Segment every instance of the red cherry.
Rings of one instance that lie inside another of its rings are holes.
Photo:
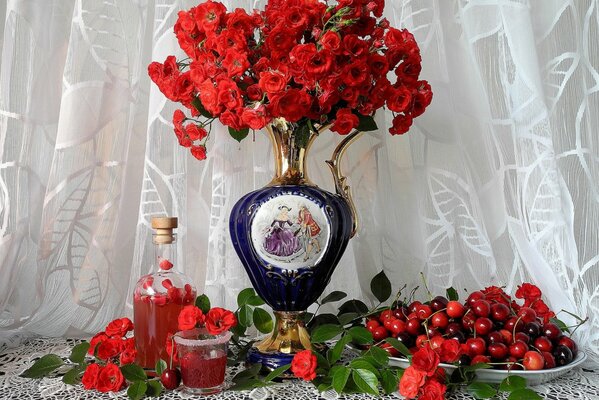
[[[392,318],[394,318],[393,314],[391,310],[387,309],[387,310],[382,311],[379,316],[379,321],[382,323],[384,323],[387,319]]]
[[[555,358],[551,353],[547,352],[542,352],[543,357],[545,362],[545,367],[543,368],[548,369],[555,368],[556,366],[556,362]]]
[[[543,369],[545,362],[544,357],[539,352],[535,351],[529,351],[524,354],[522,364],[526,370],[539,370]]]
[[[416,312],[420,320],[425,320],[430,317],[432,313],[432,309],[430,306],[426,305],[421,305],[417,308]]]
[[[178,369],[165,369],[160,376],[160,380],[162,384],[165,388],[169,390],[173,390],[177,388],[180,384],[181,380],[181,375]]]
[[[508,363],[510,364],[505,365],[505,369],[508,370],[521,370],[522,368],[520,364],[518,363],[518,359],[512,356],[509,356],[506,360],[507,364]]]
[[[475,301],[472,306],[473,311],[477,317],[488,317],[491,309],[490,304],[488,301],[481,299],[476,301]]]
[[[378,320],[371,320],[367,322],[366,327],[371,333],[373,333],[375,329],[381,326]]]
[[[506,321],[504,325],[504,329],[506,329],[510,331],[511,332],[519,332],[523,330],[525,323],[521,320],[520,320],[516,317],[511,317]]]
[[[523,332],[517,332],[515,336],[514,337],[514,341],[518,341],[519,340],[527,344],[531,343],[530,342],[530,336],[527,334]]]
[[[527,322],[524,327],[523,332],[528,334],[531,338],[535,338],[539,336],[541,331],[541,325],[536,322]]]
[[[546,323],[542,328],[542,334],[547,337],[551,340],[557,340],[562,334],[562,332],[558,326],[552,323]]]
[[[567,347],[571,350],[573,357],[576,357],[578,353],[578,347],[576,343],[571,338],[566,336],[563,336],[557,340],[557,345],[562,345]]]
[[[445,333],[450,335],[454,334],[458,332],[463,332],[463,330],[462,325],[456,322],[450,322],[445,329]]]
[[[428,341],[429,340],[427,335],[423,334],[420,334],[416,339],[416,340],[415,344],[417,348],[423,347]]]
[[[517,314],[517,315],[524,323],[535,322],[537,318],[537,314],[535,310],[529,307],[521,307]]]
[[[488,318],[484,317],[480,317],[475,321],[474,328],[477,335],[486,335],[491,332],[493,328],[493,324],[491,320]]]
[[[406,307],[403,306],[399,308],[393,310],[393,316],[403,321],[405,321],[409,312]]]
[[[446,329],[449,323],[449,319],[446,313],[441,311],[442,312],[438,312],[431,317],[431,322],[432,326],[438,328],[442,329]]]
[[[447,308],[446,312],[449,317],[454,318],[459,318],[463,316],[465,311],[465,309],[463,305],[458,301],[449,301],[447,304]]]
[[[387,329],[384,329],[386,328],[382,326],[378,326],[372,333],[373,339],[378,342],[379,341],[383,340],[389,336]]]
[[[447,307],[448,301],[445,297],[441,296],[436,296],[431,302],[431,307],[434,312],[440,311],[445,309]]]
[[[388,331],[391,331],[391,327],[393,323],[393,322],[397,320],[394,316],[391,315],[384,320],[383,325]]]
[[[480,291],[475,291],[471,293],[467,299],[466,302],[469,306],[473,306],[476,301],[479,300],[484,299],[485,297],[485,295]]]
[[[509,350],[507,346],[505,344],[501,343],[493,343],[488,346],[487,351],[490,356],[495,360],[498,361],[502,361],[508,356]]]
[[[504,343],[511,344],[513,339],[513,335],[512,332],[506,329],[502,329],[498,332],[502,335],[504,339]]]
[[[442,336],[438,335],[439,336],[435,336],[430,339],[430,344],[432,349],[436,349],[440,348],[442,344],[446,339],[445,340]]]
[[[473,357],[471,361],[471,365],[474,365],[480,363],[489,363],[490,361],[489,357],[482,355],[478,355],[474,357]]]
[[[432,337],[441,335],[441,334],[437,328],[431,326],[427,326],[426,331],[427,336]]]
[[[504,337],[501,333],[497,331],[494,331],[488,334],[487,341],[490,343],[505,343],[505,341]]]
[[[463,326],[465,330],[470,331],[474,328],[474,324],[476,320],[476,318],[472,312],[467,312],[462,318],[462,326]]]
[[[422,332],[422,325],[419,319],[415,318],[411,318],[413,319],[408,319],[406,329],[407,332],[413,336],[417,336],[418,334]]]
[[[407,326],[406,322],[403,321],[399,319],[395,319],[391,325],[390,331],[394,334],[394,336],[405,331],[406,331]]]
[[[379,345],[379,347],[387,351],[391,357],[396,357],[400,355],[399,351],[394,348],[393,346],[386,342],[383,343]]]
[[[504,304],[500,303],[493,303],[490,308],[490,312],[491,318],[495,321],[503,322],[506,321],[510,314],[510,310],[509,307]]]
[[[553,348],[552,342],[546,337],[544,336],[540,336],[534,340],[534,347],[537,349],[542,352],[551,352]]]
[[[419,301],[415,301],[411,303],[408,308],[411,314],[417,312],[417,308],[423,304]]]
[[[529,350],[529,348],[527,344],[519,340],[509,346],[509,354],[517,359],[520,359],[524,357],[524,356]]]
[[[471,338],[467,339],[466,344],[468,351],[469,355],[472,357],[485,354],[486,350],[486,344],[483,338],[478,337],[476,338]]]

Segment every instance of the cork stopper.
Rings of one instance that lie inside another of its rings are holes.
[[[153,239],[154,243],[159,244],[168,244],[174,242],[174,238],[173,229],[176,229],[178,225],[178,219],[175,217],[153,217],[151,221],[151,225],[155,232]]]

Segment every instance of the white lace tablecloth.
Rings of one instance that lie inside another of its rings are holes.
[[[105,399],[126,398],[126,392],[103,394],[96,391],[85,391],[81,385],[76,386],[66,385],[58,378],[47,378],[35,380],[22,378],[18,376],[38,358],[51,352],[68,358],[71,349],[78,341],[70,339],[50,338],[37,338],[20,343],[16,338],[12,345],[0,347],[0,399],[18,399],[22,400],[37,399]],[[599,400],[599,360],[589,357],[582,367],[576,368],[550,383],[534,387],[544,398],[554,400]],[[368,395],[339,396],[333,391],[320,394],[312,384],[293,380],[278,384],[267,389],[262,388],[252,391],[236,392],[227,391],[208,398],[215,399],[251,399],[255,400],[276,399],[284,400],[301,399],[321,399],[330,400],[339,398],[352,399],[373,399]],[[178,390],[163,393],[160,399],[183,399],[192,397]],[[450,399],[474,399],[462,392],[451,394]],[[228,380],[243,367],[228,368]],[[401,398],[398,393],[380,398],[394,399]]]

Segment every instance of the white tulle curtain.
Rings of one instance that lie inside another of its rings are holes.
[[[368,280],[383,268],[397,287],[421,285],[421,270],[432,292],[451,286],[470,289],[492,284],[505,285],[511,292],[520,281],[536,281],[555,309],[567,309],[591,320],[578,337],[596,353],[599,349],[599,57],[599,5],[597,1],[535,0],[387,0],[386,15],[393,25],[412,29],[422,48],[424,77],[433,84],[434,102],[405,137],[392,137],[384,131],[390,120],[384,112],[376,115],[381,131],[367,134],[349,150],[345,164],[361,217],[361,230],[351,243],[327,290],[342,290],[369,302]],[[130,313],[131,290],[137,278],[151,269],[150,218],[158,214],[179,216],[179,268],[191,276],[220,305],[233,306],[237,291],[250,284],[231,246],[227,230],[229,209],[242,194],[265,184],[271,175],[270,148],[261,131],[239,144],[220,130],[209,145],[209,159],[201,164],[176,144],[170,121],[174,107],[150,83],[145,70],[148,63],[179,52],[172,31],[178,9],[194,6],[190,1],[157,0],[0,0],[0,336],[3,340],[30,335],[73,335],[93,333],[114,317]],[[312,179],[331,190],[332,182],[324,163],[339,138],[332,133],[319,139],[310,161]],[[264,1],[230,0],[227,7],[264,7]]]

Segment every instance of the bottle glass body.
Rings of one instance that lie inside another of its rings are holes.
[[[136,286],[134,293],[134,332],[136,341],[137,357],[137,363],[146,369],[153,369],[160,358],[168,362],[170,357],[167,351],[167,347],[170,336],[178,331],[178,316],[183,307],[194,303],[196,296],[196,291],[190,278],[174,270],[176,250],[174,234],[168,243],[164,243],[163,239],[154,234],[155,258],[157,268],[152,269],[156,272],[141,277]]]

